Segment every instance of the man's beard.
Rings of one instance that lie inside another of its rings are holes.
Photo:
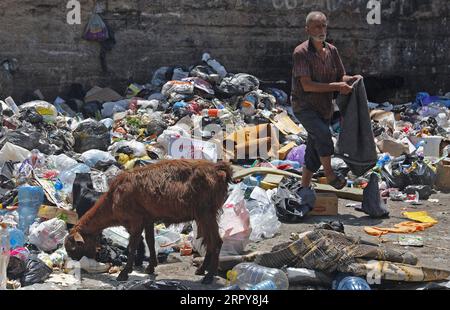
[[[320,35],[318,36],[311,36],[312,39],[317,42],[325,42],[327,36],[325,35]]]

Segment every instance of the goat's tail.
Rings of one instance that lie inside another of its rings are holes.
[[[216,163],[215,166],[220,177],[221,176],[223,178],[226,183],[228,183],[232,182],[233,174],[231,166],[231,164],[227,162],[218,162],[220,163]]]

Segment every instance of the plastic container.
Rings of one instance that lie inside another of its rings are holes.
[[[206,109],[202,110],[202,116],[205,117],[212,117],[216,118],[225,116],[226,115],[231,114],[225,109]]]
[[[438,136],[432,136],[422,137],[410,136],[409,138],[411,142],[415,145],[417,145],[422,139],[425,143],[423,146],[423,156],[428,157],[433,157],[437,158],[440,157],[440,144],[443,138],[444,137]]]
[[[18,210],[19,216],[19,229],[26,234],[28,234],[28,230],[30,225],[34,222],[39,210],[39,208],[42,204],[44,200],[44,193],[42,187],[24,185],[18,188],[18,200],[19,206]]]
[[[18,107],[12,97],[9,97],[5,99],[4,102],[10,107],[14,114],[18,114],[20,112]]]
[[[289,282],[287,277],[285,273],[278,269],[264,267],[253,263],[240,263],[227,273],[227,277],[230,279],[233,284],[237,284],[240,288],[245,290],[250,289],[256,285],[264,281],[269,280],[273,282],[278,290],[287,290],[289,286]]]
[[[16,247],[21,247],[24,245],[25,241],[25,237],[24,232],[16,228],[9,228],[8,230],[10,241],[10,248],[13,249],[18,248]]]
[[[258,99],[256,95],[251,93],[245,96],[243,101],[241,104],[241,110],[243,114],[247,116],[251,116],[255,114],[256,112],[256,107],[258,103]]]
[[[3,224],[0,224],[0,290],[6,290],[7,278],[7,269],[9,262],[10,243],[8,230],[6,224],[1,223]]]
[[[339,275],[333,283],[333,289],[336,290],[372,290],[367,282],[367,281],[362,278],[358,277],[351,276],[347,276]]]
[[[275,284],[272,280],[266,280],[257,284],[250,288],[250,290],[277,290],[277,288]]]

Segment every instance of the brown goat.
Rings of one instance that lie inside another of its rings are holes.
[[[127,263],[117,279],[123,281],[128,279],[128,274],[132,271],[137,246],[144,229],[146,239],[150,252],[150,262],[145,272],[152,274],[157,265],[157,261],[154,244],[154,222],[159,221],[169,224],[180,223],[195,220],[197,224],[199,236],[203,237],[207,252],[204,262],[197,270],[195,274],[203,274],[208,271],[202,282],[206,284],[211,283],[217,272],[219,255],[222,243],[219,233],[218,222],[219,213],[227,197],[228,182],[231,182],[232,172],[230,165],[224,162],[215,164],[204,160],[166,160],[128,172],[124,172],[117,176],[110,186],[109,191],[101,196],[94,206],[82,217],[66,239],[65,244],[66,250],[69,256],[75,259],[81,259],[82,255],[91,258],[95,257],[98,238],[103,229],[114,226],[124,226],[130,234]]]

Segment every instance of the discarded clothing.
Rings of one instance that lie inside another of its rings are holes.
[[[340,134],[337,142],[336,155],[344,160],[347,164],[352,172],[357,176],[361,176],[375,165],[377,161],[377,155],[368,108],[366,91],[363,80],[360,79],[353,84],[353,92],[349,95],[339,95],[336,101],[341,113],[343,117]]]
[[[331,230],[315,229],[314,231],[304,232],[299,239],[286,247],[278,251],[259,255],[255,258],[255,263],[263,266],[275,268],[281,268],[286,265],[288,266],[318,270],[331,273],[336,271],[345,272],[349,272],[351,264],[356,263],[358,259],[371,260],[383,260],[402,263],[413,264],[417,264],[417,258],[412,253],[404,251],[399,251],[370,244],[363,244],[361,241]]]
[[[406,221],[408,222],[403,222],[394,225],[394,228],[387,228],[372,226],[374,227],[364,227],[364,231],[368,234],[374,236],[380,236],[384,235],[388,233],[412,233],[425,230],[427,228],[431,227],[436,223],[422,223],[410,222]]]

